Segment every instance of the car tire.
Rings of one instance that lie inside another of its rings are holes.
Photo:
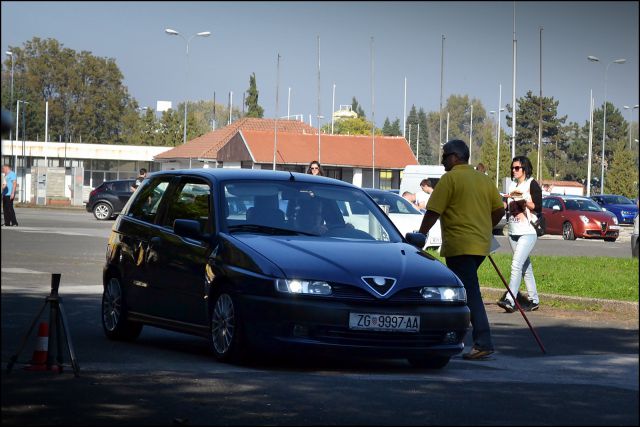
[[[562,232],[562,236],[564,240],[574,240],[576,239],[573,227],[570,222],[565,222],[563,225]]]
[[[229,293],[226,289],[222,289],[215,293],[210,312],[210,330],[209,337],[210,347],[216,359],[222,362],[230,362],[239,361],[243,356],[244,341],[243,332],[243,324],[236,298]]]
[[[99,202],[93,207],[93,211],[94,217],[98,220],[107,220],[111,218],[113,214],[113,208],[107,203],[103,202]]]
[[[104,333],[110,340],[133,341],[140,335],[143,325],[137,322],[133,322],[127,319],[127,310],[120,281],[118,277],[113,276],[108,281],[104,288],[102,298],[102,322]]]
[[[414,357],[408,358],[409,363],[414,367],[418,368],[429,369],[441,369],[445,367],[449,363],[450,357],[446,356],[425,356],[421,357]]]

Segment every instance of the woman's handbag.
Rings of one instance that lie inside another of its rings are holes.
[[[539,212],[538,216],[537,214],[538,218],[536,221],[530,221],[530,222],[534,228],[538,237],[542,236],[545,234],[546,230],[546,221],[543,214]]]

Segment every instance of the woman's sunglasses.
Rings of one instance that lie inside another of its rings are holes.
[[[523,168],[520,166],[514,166],[510,169],[517,171],[521,170]]]

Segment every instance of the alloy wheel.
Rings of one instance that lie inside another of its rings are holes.
[[[223,355],[230,351],[234,337],[236,321],[234,304],[230,295],[223,293],[218,297],[212,314],[211,327],[212,342],[215,350],[218,354]]]

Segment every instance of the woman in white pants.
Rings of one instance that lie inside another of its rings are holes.
[[[517,295],[523,277],[528,291],[529,300],[522,308],[527,311],[537,310],[539,306],[539,300],[531,261],[529,256],[537,241],[536,231],[531,223],[536,221],[541,211],[542,193],[540,186],[531,176],[533,167],[530,160],[525,156],[517,156],[512,160],[511,169],[512,181],[509,188],[509,197],[507,201],[508,217],[508,238],[513,251],[509,288],[514,296]],[[516,311],[516,307],[512,297],[507,293],[504,299],[499,301],[498,305],[509,313]]]

